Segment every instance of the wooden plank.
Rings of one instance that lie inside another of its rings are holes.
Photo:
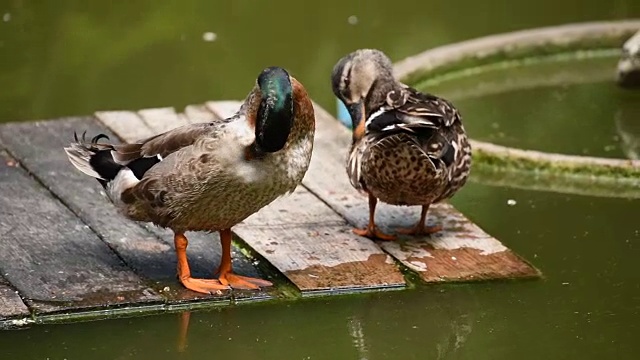
[[[173,107],[166,107],[162,108],[143,109],[138,111],[138,113],[143,120],[153,132],[151,135],[162,133],[187,124],[186,119],[178,116]]]
[[[144,134],[148,133],[149,129],[147,125],[137,113],[129,111],[100,111],[95,113],[95,116],[108,128],[114,131],[114,129],[118,129],[122,132],[121,139],[127,142],[133,142],[145,138]]]
[[[267,296],[261,292],[237,292],[233,294],[228,292],[212,295],[203,295],[186,290],[176,281],[176,262],[172,232],[155,226],[136,223],[123,217],[109,201],[100,185],[75,169],[68,161],[62,149],[69,141],[74,130],[85,131],[89,134],[105,132],[109,135],[113,135],[91,118],[77,118],[58,121],[8,124],[0,128],[0,136],[12,153],[19,157],[24,166],[86,223],[99,234],[102,239],[128,264],[140,274],[153,281],[155,289],[170,289],[169,293],[162,291],[171,301],[206,299],[213,299],[217,301],[229,301],[232,296],[236,298],[262,298]],[[188,250],[190,263],[194,276],[211,277],[215,267],[221,256],[219,236],[200,233],[187,233],[190,241]],[[238,272],[253,276],[258,276],[258,272],[249,259],[234,248],[234,265]],[[135,131],[143,138],[148,136],[152,130],[144,126],[141,131]]]
[[[184,114],[187,118],[190,123],[195,123],[208,122],[220,119],[203,104],[201,105],[189,105],[185,107]]]
[[[2,277],[0,277],[0,320],[4,320],[12,318],[28,316],[30,315],[29,310],[20,297],[18,292],[10,286],[10,284]]]
[[[234,228],[235,232],[250,246],[276,267],[302,291],[303,295],[320,292],[351,291],[373,288],[384,288],[401,287],[405,285],[403,276],[395,265],[393,259],[383,252],[375,243],[354,235],[344,220],[307,190],[299,186],[293,194],[282,198],[269,205]]]
[[[233,116],[239,109],[242,103],[243,102],[232,100],[225,100],[221,101],[209,101],[204,105],[217,116],[222,119],[225,119]]]
[[[439,204],[431,207],[428,222],[442,224],[445,230],[431,237],[410,238],[405,236],[399,242],[378,242],[384,249],[406,266],[418,273],[422,279],[429,282],[438,281],[461,281],[506,278],[531,277],[540,276],[538,270],[534,268],[470,221],[448,204]],[[354,190],[349,183],[344,166],[351,138],[350,131],[319,106],[315,105],[317,127],[312,162],[303,182],[304,186],[318,196],[353,225],[364,228],[368,221],[368,204],[365,197]],[[376,214],[376,222],[384,231],[393,232],[395,227],[406,227],[414,225],[419,215],[418,207],[401,207],[378,203]]]
[[[70,135],[75,130],[86,130],[88,134],[97,134],[106,131],[89,118],[78,118],[62,121],[8,124],[0,129],[0,136],[6,138],[7,146],[13,154],[20,158],[23,165],[40,181],[67,205],[72,211],[80,216],[92,229],[96,230],[110,247],[117,251],[124,260],[141,274],[150,279],[159,280],[165,278],[175,277],[175,268],[169,264],[175,262],[171,247],[137,225],[121,216],[115,207],[111,205],[100,185],[72,167],[62,149],[72,139]]]
[[[192,124],[192,121],[183,113],[182,113],[177,114],[177,115],[179,119],[179,123],[184,124]]]
[[[120,304],[143,303],[161,301],[161,297],[117,257],[90,229],[15,163],[4,151],[0,156],[0,221],[0,233],[2,237],[0,244],[0,269],[4,277],[28,300],[31,307],[38,312],[69,310],[90,307],[100,307]],[[9,144],[4,137],[5,145]]]
[[[288,277],[303,293],[338,290],[359,290],[371,288],[397,287],[405,285],[403,276],[383,251],[370,241],[358,237],[346,231],[346,222],[319,200],[303,189],[292,196],[278,200],[234,228],[234,233]],[[239,102],[208,102],[207,108],[220,117],[235,113],[240,106]],[[345,247],[335,247],[334,243],[339,243]],[[310,228],[314,228],[311,232],[314,236],[309,236]]]

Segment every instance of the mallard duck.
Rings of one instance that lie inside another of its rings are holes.
[[[378,200],[395,205],[422,205],[421,219],[413,228],[399,229],[400,233],[416,235],[433,233],[441,230],[441,225],[425,226],[425,220],[430,205],[449,198],[464,185],[470,172],[471,150],[459,113],[449,101],[430,94],[422,93],[396,80],[393,75],[391,60],[380,50],[360,49],[338,60],[332,72],[332,88],[334,93],[346,106],[352,119],[353,133],[346,169],[352,186],[369,195],[369,225],[364,229],[354,229],[358,235],[385,240],[394,240],[395,236],[383,233],[375,226],[375,210]]]
[[[281,68],[271,67],[261,72],[255,85],[236,114],[225,120],[183,126],[135,143],[115,145],[98,141],[106,135],[98,135],[89,142],[77,140],[65,149],[70,161],[78,170],[97,179],[105,189],[110,199],[125,216],[136,221],[149,222],[173,230],[179,280],[188,289],[202,293],[210,293],[231,287],[252,289],[272,285],[269,281],[237,275],[232,272],[231,259],[231,228],[282,195],[292,192],[300,183],[308,168],[312,152],[315,127],[315,118],[312,104],[303,85]],[[192,279],[186,254],[187,243],[186,231],[219,231],[222,247],[222,258],[217,271],[218,279]]]

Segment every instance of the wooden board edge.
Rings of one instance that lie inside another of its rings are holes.
[[[0,276],[0,321],[5,321],[28,317],[32,314],[27,305],[19,293],[4,277]]]
[[[97,111],[93,114],[97,121],[119,137],[122,141],[130,143],[146,138],[152,130],[141,117],[135,111]]]
[[[180,117],[179,115],[173,107],[162,107],[160,108],[150,108],[138,110],[137,113],[152,131],[152,135],[163,133],[184,125],[188,124],[186,117]]]

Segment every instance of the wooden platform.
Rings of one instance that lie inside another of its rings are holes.
[[[237,302],[384,289],[401,289],[408,285],[399,264],[413,271],[425,282],[460,281],[538,277],[540,273],[449,205],[434,206],[429,220],[441,222],[446,230],[434,237],[377,243],[351,233],[353,225],[362,226],[367,222],[367,201],[349,185],[343,166],[350,137],[349,130],[316,105],[317,128],[312,163],[303,183],[292,195],[279,199],[233,229],[237,241],[234,250],[234,267],[238,273],[271,278],[276,286],[266,291],[232,291],[206,296],[183,289],[177,281],[171,233],[148,224],[135,223],[119,215],[98,184],[72,167],[62,149],[71,139],[74,130],[91,134],[104,132],[123,141],[132,141],[188,123],[210,121],[233,114],[240,104],[235,101],[221,101],[187,107],[183,113],[176,113],[173,108],[98,112],[96,116],[0,125],[0,321],[6,325],[54,319],[161,311],[182,306],[230,305]],[[210,277],[221,255],[217,234],[190,233],[189,256],[196,276]],[[381,206],[376,220],[384,229],[410,225],[417,220],[417,208]]]

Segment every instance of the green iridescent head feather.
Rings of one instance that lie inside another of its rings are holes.
[[[279,67],[269,67],[262,71],[257,80],[261,93],[261,102],[258,111],[256,126],[256,144],[259,150],[266,152],[275,152],[282,149],[285,146],[293,124],[294,113],[293,106],[293,90],[290,77],[286,70]]]

